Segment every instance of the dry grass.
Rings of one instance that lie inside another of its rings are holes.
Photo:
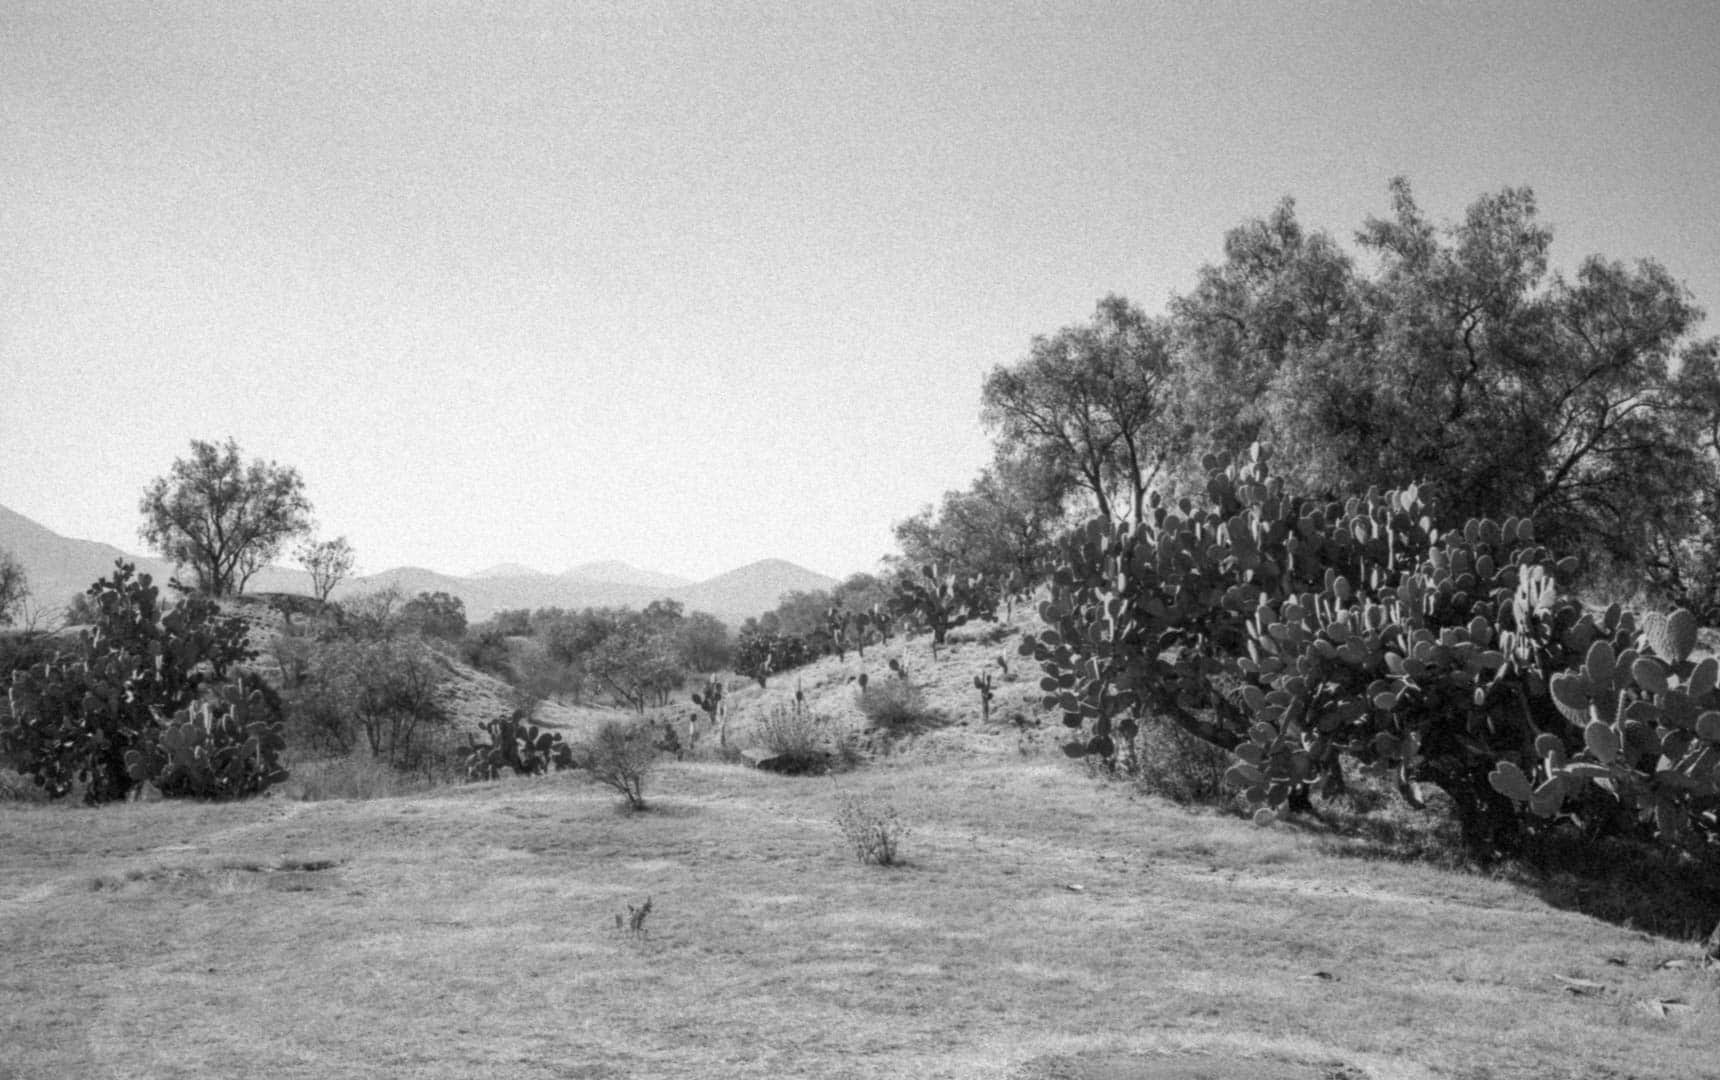
[[[1658,965],[1698,950],[1553,909],[1513,884],[1419,866],[1333,857],[1292,827],[1260,828],[1086,782],[1067,763],[900,764],[829,780],[788,779],[717,764],[663,764],[651,813],[617,815],[612,793],[567,774],[366,802],[20,807],[0,809],[0,924],[9,948],[0,993],[0,1076],[220,1077],[265,1071],[272,1076],[881,1076],[1018,1077],[1101,1075],[1100,1063],[1178,1051],[1294,1068],[1293,1076],[1611,1077],[1705,1075],[1720,1006],[1712,973]],[[833,822],[845,795],[896,806],[913,835],[893,870],[858,864]],[[649,895],[655,901],[647,937],[616,932],[614,917]],[[1693,1006],[1689,1013],[1653,1019],[1636,1003],[1676,997]],[[1569,994],[1561,976],[1601,983],[1595,995]]]

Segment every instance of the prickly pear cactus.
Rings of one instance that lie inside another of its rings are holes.
[[[481,744],[473,740],[465,763],[468,780],[492,780],[499,777],[505,768],[517,775],[535,775],[572,768],[576,763],[572,747],[565,742],[559,733],[544,731],[531,724],[523,710],[487,723],[483,727],[491,735],[490,743]]]
[[[1502,762],[1489,779],[1497,791],[1544,819],[1575,812],[1584,802],[1614,807],[1664,843],[1691,851],[1709,849],[1720,837],[1720,663],[1713,657],[1693,660],[1698,621],[1690,611],[1645,614],[1639,634],[1622,647],[1606,639],[1592,641],[1581,663],[1550,679],[1550,693],[1567,729],[1542,734],[1522,762]],[[1586,635],[1572,634],[1574,644]]]
[[[245,693],[233,686],[224,687],[216,697],[181,710],[162,725],[154,742],[126,751],[127,769],[134,783],[152,782],[164,796],[217,800],[237,799],[256,795],[289,777],[279,760],[286,746],[280,723],[267,720],[259,693]]]

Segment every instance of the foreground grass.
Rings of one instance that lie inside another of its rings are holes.
[[[627,816],[609,793],[573,776],[454,788],[398,799],[307,803],[266,800],[236,806],[0,807],[0,1077],[467,1077],[1081,1077],[1196,1074],[1146,1071],[1155,1063],[1211,1062],[1214,1077],[1711,1077],[1720,996],[1695,947],[1558,910],[1511,883],[1413,865],[1332,856],[1325,839],[1176,808],[1087,781],[1067,764],[1017,761],[889,765],[830,779],[787,779],[715,763],[664,765],[649,789],[655,810]],[[859,865],[832,822],[844,794],[894,805],[912,826],[895,869]],[[617,930],[614,917],[650,895],[654,906],[641,938]],[[1673,1000],[1668,1016],[1641,1005]]]

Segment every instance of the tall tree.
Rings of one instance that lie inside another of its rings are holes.
[[[1308,490],[1337,492],[1429,482],[1456,524],[1471,516],[1531,516],[1548,542],[1642,570],[1650,547],[1648,532],[1669,543],[1691,518],[1695,494],[1713,488],[1712,460],[1700,447],[1703,425],[1714,413],[1712,344],[1691,337],[1702,316],[1684,289],[1654,262],[1624,264],[1591,256],[1569,281],[1547,269],[1551,232],[1537,220],[1533,192],[1513,188],[1475,200],[1461,222],[1441,227],[1428,220],[1402,179],[1392,182],[1392,215],[1368,220],[1356,238],[1370,269],[1363,274],[1327,235],[1304,233],[1288,200],[1269,218],[1243,226],[1227,236],[1225,263],[1203,270],[1196,291],[1172,304],[1181,375],[1177,407],[1213,450],[1232,453],[1256,438],[1272,444],[1288,478]]]
[[[1113,295],[1101,300],[1090,323],[1066,327],[1050,337],[1035,337],[1028,356],[1014,366],[997,366],[985,380],[983,420],[996,433],[1002,452],[1031,457],[1092,497],[1099,514],[1114,520],[1140,517],[1146,493],[1152,489],[1167,461],[1181,447],[1185,434],[1169,421],[1167,405],[1173,367],[1169,336],[1162,322],[1149,319],[1123,297]]]
[[[139,534],[151,546],[182,567],[190,567],[197,591],[217,597],[241,592],[251,576],[275,557],[286,540],[309,529],[310,508],[297,470],[256,459],[247,466],[241,460],[237,444],[231,438],[222,446],[193,440],[190,458],[176,459],[168,475],[156,479],[145,490],[139,506],[145,520]]]
[[[1025,586],[1041,577],[1063,525],[1067,485],[1057,473],[1023,456],[1001,457],[982,472],[968,490],[947,492],[939,508],[927,507],[916,516],[897,523],[893,531],[907,566],[933,564],[964,577],[983,576],[989,591]]]

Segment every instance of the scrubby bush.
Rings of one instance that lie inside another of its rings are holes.
[[[829,747],[833,740],[829,719],[813,713],[798,695],[790,705],[775,704],[758,723],[756,733],[759,742],[770,752],[774,771],[797,775],[820,773],[828,770],[831,758]]]
[[[660,753],[652,726],[642,721],[630,722],[610,721],[603,724],[594,736],[575,750],[575,757],[581,767],[595,779],[620,793],[631,811],[648,808],[643,793],[644,784]]]
[[[899,862],[899,845],[911,831],[892,805],[871,802],[851,795],[840,800],[835,818],[836,825],[854,851],[859,861],[887,867]]]
[[[453,738],[452,717],[443,701],[442,686],[449,673],[447,661],[418,639],[333,639],[277,651],[298,676],[284,685],[290,742],[314,754],[343,755],[358,747],[397,768],[422,771],[429,777],[451,775],[466,746]]]
[[[889,732],[909,731],[924,726],[934,720],[935,716],[926,706],[922,692],[909,679],[902,677],[869,680],[859,691],[858,706],[873,728]]]
[[[736,672],[758,682],[761,687],[766,685],[769,677],[804,665],[818,658],[820,654],[801,638],[771,632],[751,631],[742,634],[733,651],[732,660]]]

